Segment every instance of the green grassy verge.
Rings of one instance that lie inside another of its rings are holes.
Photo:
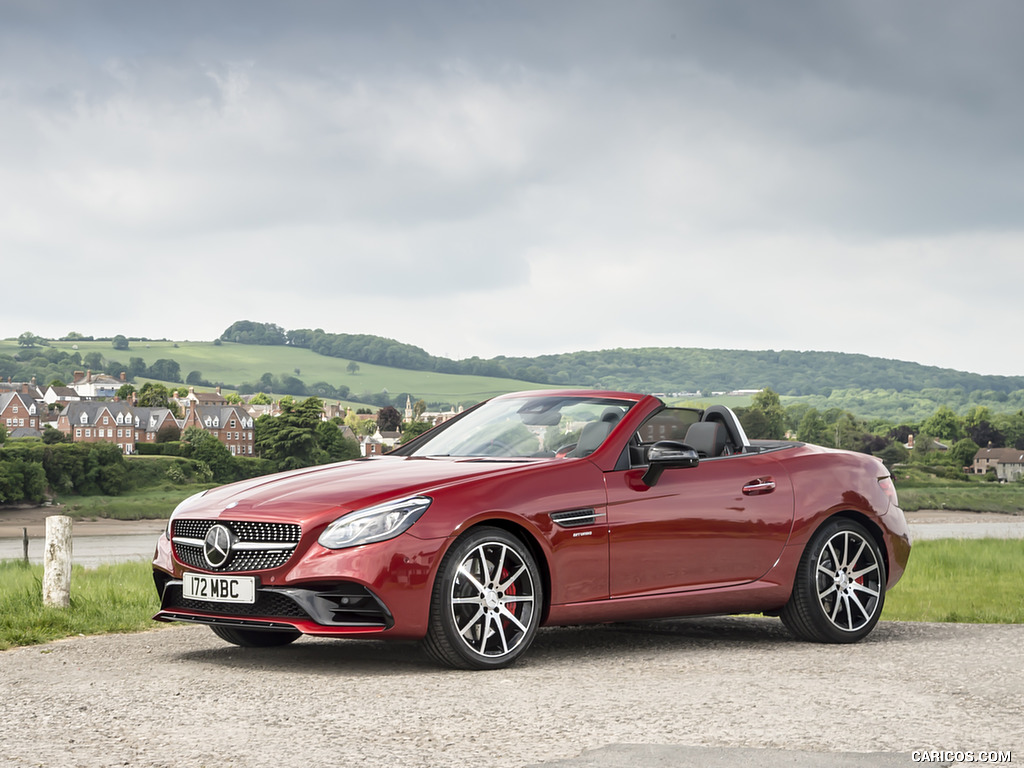
[[[981,512],[994,512],[1012,514],[1024,514],[1024,485],[1016,483],[1002,485],[991,483],[978,483],[920,488],[897,488],[901,508],[905,511],[912,511],[926,509],[942,509]]]
[[[185,486],[167,484],[162,486],[131,491],[119,496],[73,496],[61,497],[56,500],[63,508],[61,513],[76,519],[89,520],[102,518],[124,520],[167,519],[178,503],[193,494],[214,486],[217,484],[193,484]]]
[[[27,565],[19,561],[1,561],[0,566],[0,651],[16,646],[39,644],[70,636],[142,631],[156,627],[151,618],[159,607],[150,564],[146,561],[104,566],[88,570],[78,566],[73,567],[71,587],[71,608],[63,609],[42,606],[43,567]]]
[[[1019,586],[1024,582],[1024,540],[928,540],[915,545],[908,571],[887,597],[882,620],[972,623],[1024,623],[1024,594]],[[149,563],[139,562],[105,566],[90,570],[74,567],[70,610],[43,608],[41,601],[42,566],[31,566],[15,561],[0,562],[0,649],[43,643],[68,636],[139,631],[154,628],[151,618],[158,606]]]
[[[887,595],[882,618],[888,620],[967,623],[1024,623],[1024,539],[944,539],[918,542],[914,545],[907,571],[899,583]]]

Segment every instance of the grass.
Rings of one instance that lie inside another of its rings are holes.
[[[992,512],[1012,514],[1024,514],[1024,484],[1018,483],[1003,484],[979,482],[965,483],[961,482],[953,484],[906,488],[897,483],[900,506],[905,512],[926,509],[942,509],[979,512]]]
[[[165,484],[157,487],[130,491],[118,496],[73,496],[61,497],[56,500],[63,508],[62,513],[76,519],[91,520],[102,518],[124,520],[167,519],[178,503],[193,494],[214,486],[217,484],[192,484],[184,486]]]
[[[159,607],[149,562],[136,562],[103,566],[93,569],[73,568],[71,586],[71,605],[69,610],[42,606],[41,587],[44,566],[26,564],[20,561],[0,561],[0,650],[20,646],[40,644],[71,636],[129,632],[135,632],[155,628],[151,618]]]
[[[1024,539],[942,539],[917,542],[913,548],[907,571],[899,583],[887,594],[882,620],[970,623],[1024,623]]]
[[[1024,540],[955,540],[922,541],[915,545],[907,573],[887,596],[882,620],[970,623],[1024,623]],[[69,636],[139,631],[154,628],[151,617],[159,608],[148,562],[136,562],[104,566],[94,569],[73,568],[71,606],[68,610],[42,607],[41,598],[42,566],[32,566],[16,561],[1,561],[0,566],[0,651],[16,646],[39,644]]]

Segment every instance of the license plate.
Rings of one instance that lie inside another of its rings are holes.
[[[255,602],[256,590],[255,577],[249,576],[223,576],[188,573],[183,573],[183,597],[196,600],[227,603],[246,603],[251,604]]]

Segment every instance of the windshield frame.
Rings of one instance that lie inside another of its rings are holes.
[[[429,458],[447,458],[510,461],[539,460],[571,456],[571,447],[588,424],[604,420],[610,425],[603,428],[590,428],[602,442],[639,400],[621,393],[571,391],[516,392],[483,402],[392,451],[389,455]]]

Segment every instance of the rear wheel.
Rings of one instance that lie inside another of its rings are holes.
[[[811,539],[804,553],[797,573],[792,596],[781,612],[782,621],[797,637],[816,642],[839,643],[854,643],[866,637],[878,622],[884,603],[886,578],[884,561],[877,543],[861,524],[844,518],[838,518],[824,525]]]
[[[248,629],[215,625],[210,625],[211,630],[220,638],[230,643],[244,647],[273,647],[287,645],[301,637],[301,633],[296,630],[264,630]]]
[[[518,538],[502,529],[485,527],[471,530],[454,545],[442,561],[432,595],[429,628],[423,644],[428,654],[441,663],[464,669],[497,669],[511,664],[525,652],[532,642],[539,624],[543,601],[542,586],[538,568],[528,546]]]

